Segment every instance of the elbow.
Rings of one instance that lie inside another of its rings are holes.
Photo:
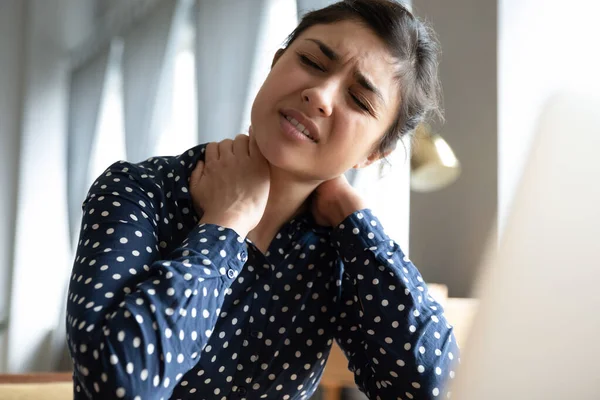
[[[124,349],[118,347],[117,343],[113,343],[107,338],[87,344],[70,337],[68,345],[73,362],[74,390],[80,394],[84,393],[86,398],[90,399],[125,398],[150,398],[161,397],[162,386],[158,386],[159,378],[158,374],[152,378],[147,369],[135,370],[131,362],[125,362]]]
[[[128,374],[120,365],[113,365],[106,369],[104,360],[98,360],[98,364],[89,364],[89,367],[83,364],[78,363],[74,363],[74,389],[80,393],[85,393],[86,398],[103,400],[109,398],[119,399],[124,398],[132,399],[136,398],[155,398],[155,396],[161,397],[161,391],[162,387],[153,387],[151,378],[143,379],[146,374]]]

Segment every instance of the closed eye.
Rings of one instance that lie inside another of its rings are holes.
[[[326,72],[326,70],[308,57],[302,54],[298,54],[300,61],[305,65],[322,72]],[[363,111],[370,113],[369,107],[354,94],[350,93],[350,95],[355,104]]]
[[[352,94],[350,94],[350,95],[357,106],[363,110],[368,112],[370,111],[369,109],[359,98]]]
[[[326,72],[324,71],[326,70],[309,58],[303,55],[299,55],[299,57],[302,63],[306,65],[316,69],[322,72]]]

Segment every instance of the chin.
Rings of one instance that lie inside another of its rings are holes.
[[[273,167],[297,176],[301,176],[305,178],[314,176],[311,170],[317,162],[311,157],[311,153],[290,142],[283,137],[279,123],[279,112],[272,123],[264,123],[264,118],[262,124],[254,125],[253,129],[256,134],[257,144],[261,152],[266,159]]]
[[[310,160],[303,159],[298,153],[294,154],[293,149],[283,145],[278,141],[265,137],[262,141],[258,141],[258,145],[263,155],[272,167],[291,175],[305,177],[310,174],[310,170],[307,168],[310,164]]]
[[[278,168],[292,172],[303,164],[307,162],[307,160],[298,160],[298,154],[294,154],[287,146],[282,145],[279,141],[266,138],[263,144],[259,143],[259,147],[263,155],[270,164]]]

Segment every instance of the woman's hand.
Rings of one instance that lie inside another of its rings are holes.
[[[354,212],[367,207],[357,192],[349,183],[343,174],[335,178],[324,182],[316,188],[312,195],[313,196],[311,204],[312,213],[316,221],[319,225],[336,227],[348,216]]]
[[[238,134],[234,140],[229,139],[216,143],[210,143],[206,146],[204,162],[199,161],[191,176],[190,183],[190,191],[196,211],[203,210],[203,215],[200,222],[216,224],[235,230],[240,236],[244,237],[258,224],[262,217],[267,203],[270,185],[270,175],[269,164],[260,151],[250,131],[250,136]]]

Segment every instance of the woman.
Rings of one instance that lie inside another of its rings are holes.
[[[452,373],[452,360],[459,356],[450,325],[446,323],[440,306],[429,296],[421,276],[342,175],[349,168],[362,168],[390,153],[400,136],[408,134],[437,103],[436,47],[427,29],[400,4],[385,0],[347,0],[306,15],[283,48],[274,57],[272,69],[253,104],[251,135],[195,147],[179,157],[152,158],[139,164],[115,163],[94,183],[84,203],[83,223],[70,288],[67,322],[69,346],[74,364],[75,398],[190,399],[306,399],[315,391],[334,339],[344,349],[359,386],[371,399],[426,399],[442,396],[443,383]]]

